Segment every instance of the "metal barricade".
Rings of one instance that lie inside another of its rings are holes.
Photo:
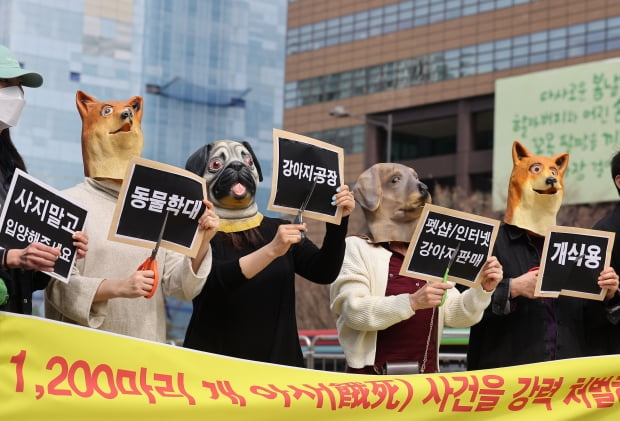
[[[300,335],[299,338],[307,368],[328,371],[344,372],[346,367],[346,361],[342,348],[339,343],[337,334],[318,334],[312,336]],[[467,356],[466,351],[469,335],[469,328],[464,329],[446,328],[443,333],[442,338],[441,348],[445,348],[448,352],[440,352],[438,358],[441,372],[453,372],[466,370],[466,362]],[[450,352],[456,350],[459,352]]]

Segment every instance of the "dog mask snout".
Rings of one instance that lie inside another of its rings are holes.
[[[553,177],[548,177],[546,180],[546,184],[552,186],[554,186],[557,182],[557,178]]]

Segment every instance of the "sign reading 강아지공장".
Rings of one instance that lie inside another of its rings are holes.
[[[68,198],[52,187],[45,184],[23,171],[16,169],[10,185],[0,219],[0,245],[5,248],[26,248],[31,242],[37,242],[60,249],[60,255],[54,266],[54,272],[45,272],[62,281],[67,283],[78,250],[73,245],[73,233],[83,230],[87,214],[87,210],[83,206]]]
[[[606,291],[598,286],[597,282],[600,272],[609,265],[615,234],[611,232],[571,227],[552,226],[546,235],[535,292],[535,296],[556,298],[560,295],[565,295],[603,301]]]
[[[453,282],[471,287],[479,285],[481,278],[481,270],[488,257],[491,255],[499,227],[499,221],[426,203],[419,219],[400,271],[400,275],[431,281],[441,280],[455,251],[457,254],[449,271],[448,280]]]
[[[149,248],[154,247],[161,229],[167,211],[168,217],[162,240],[161,246],[195,258],[205,232],[199,230],[198,219],[204,210],[203,200],[206,196],[206,183],[205,179],[184,169],[134,156],[130,161],[119,195],[108,237],[111,241],[118,241]]]
[[[268,206],[269,210],[296,215],[316,180],[316,185],[302,216],[336,224],[340,224],[342,213],[341,207],[331,205],[331,198],[336,193],[336,189],[343,183],[343,172],[344,152],[342,148],[312,138],[281,130],[273,129],[273,171],[271,195]]]

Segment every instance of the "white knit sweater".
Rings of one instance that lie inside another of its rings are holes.
[[[376,350],[377,331],[385,329],[414,315],[409,299],[409,294],[401,294],[394,296],[385,296],[391,253],[382,246],[370,243],[362,238],[353,236],[347,238],[345,256],[340,274],[330,289],[331,309],[338,315],[337,325],[340,344],[343,348],[348,366],[355,368],[360,368],[370,365],[374,365]],[[480,321],[485,308],[489,305],[492,294],[479,288],[469,289],[462,293],[456,288],[450,288],[444,305],[439,308],[438,328],[434,335],[440,335],[444,324],[454,327],[468,327]]]

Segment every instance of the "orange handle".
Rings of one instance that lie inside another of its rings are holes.
[[[152,260],[149,256],[138,268],[137,270],[150,270],[154,271],[154,281],[153,286],[151,290],[144,298],[151,298],[157,290],[159,279],[159,274],[158,269],[157,260]]]

